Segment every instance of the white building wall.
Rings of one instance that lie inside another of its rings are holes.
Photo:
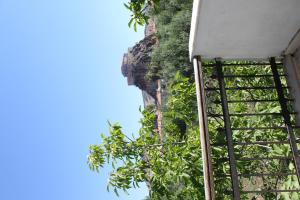
[[[300,45],[299,43],[299,47],[294,53],[285,56],[284,63],[286,67],[286,72],[288,76],[288,84],[291,88],[290,92],[293,98],[295,99],[294,104],[294,106],[297,113],[298,111],[297,120],[297,125],[300,125]]]

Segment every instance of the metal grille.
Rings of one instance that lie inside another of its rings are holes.
[[[288,92],[289,88],[286,83],[286,75],[283,69],[282,63],[276,62],[275,58],[271,58],[268,62],[223,62],[217,59],[212,63],[204,64],[203,69],[206,99],[207,114],[209,125],[210,142],[212,149],[212,159],[215,187],[217,192],[222,192],[227,194],[229,199],[235,199],[261,197],[265,199],[276,199],[283,193],[288,193],[288,195],[294,193],[300,194],[299,180],[300,176],[300,161],[298,148],[300,139],[299,130],[300,127],[295,125],[295,120],[297,113],[293,111],[293,104],[294,100],[290,97]],[[298,178],[297,184],[292,185],[288,185],[288,183]]]

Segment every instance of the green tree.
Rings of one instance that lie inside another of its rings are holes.
[[[148,11],[150,8],[151,6],[153,10],[154,9],[160,0],[130,0],[129,2],[124,4],[124,5],[131,13],[131,18],[128,24],[129,28],[130,27],[133,25],[135,32],[137,28],[137,25],[143,26],[144,25],[147,23],[149,18]]]
[[[180,131],[172,122],[171,117],[168,119],[164,128],[164,140],[162,141],[155,129],[154,123],[155,117],[155,110],[149,109],[142,110],[143,117],[140,122],[141,126],[138,137],[128,138],[122,131],[120,124],[109,124],[110,130],[110,136],[102,135],[102,143],[99,145],[90,145],[90,154],[88,158],[88,162],[91,169],[97,171],[106,163],[110,163],[114,169],[109,178],[109,188],[112,188],[117,194],[120,189],[125,191],[130,188],[138,186],[142,182],[147,182],[149,186],[150,194],[151,199],[204,199],[202,175],[202,167],[200,141],[198,131],[198,127],[194,125],[192,126],[194,119],[186,117],[184,113],[191,113],[195,106],[194,104],[182,110],[178,110],[178,116],[182,118],[188,125],[186,136],[184,139],[180,137]],[[173,94],[168,103],[171,108],[175,107],[182,108],[183,106],[181,102],[190,98],[194,92],[194,84],[187,79],[177,75],[177,81],[170,87]],[[174,90],[183,90],[189,88],[190,90],[185,91],[186,96]],[[195,104],[195,97],[194,100],[186,101]],[[175,113],[169,113],[170,116]]]
[[[149,68],[148,78],[153,79],[162,78],[167,86],[172,80],[173,82],[175,74],[179,71],[180,74],[186,77],[193,77],[193,71],[191,63],[189,59],[188,43],[189,37],[190,28],[190,24],[192,9],[192,0],[166,0],[164,1],[160,1],[156,10],[152,10],[150,13],[156,23],[157,31],[157,37],[159,42],[152,54],[151,64]]]

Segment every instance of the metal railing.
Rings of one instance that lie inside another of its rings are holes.
[[[207,136],[210,141],[210,145],[206,152],[212,152],[210,157],[213,169],[214,185],[218,184],[219,179],[226,178],[230,178],[231,190],[225,190],[222,192],[230,194],[234,200],[239,200],[242,195],[248,195],[255,194],[259,195],[287,193],[300,192],[300,187],[284,189],[281,187],[286,179],[290,176],[296,176],[300,185],[300,160],[298,146],[300,140],[295,132],[299,127],[294,124],[297,113],[293,111],[291,104],[295,101],[287,95],[290,87],[285,84],[285,79],[287,75],[279,67],[283,67],[281,62],[276,62],[275,58],[270,58],[269,62],[260,62],[226,63],[217,58],[214,63],[204,64],[201,66],[203,82],[204,88],[201,95],[206,97],[205,103],[207,124],[213,122],[211,126],[213,130],[208,130]],[[272,112],[259,112],[252,107],[264,103],[271,105],[275,104],[280,107],[280,111]],[[276,145],[282,145],[282,149],[290,148],[283,155],[271,155]],[[227,148],[225,155],[215,157],[213,149],[221,147]],[[266,185],[260,180],[266,177],[273,177],[274,186]],[[235,104],[251,107],[238,112],[235,111]],[[249,157],[254,148],[260,149],[261,155],[253,155]],[[243,74],[244,69],[256,69],[253,73]],[[238,80],[236,85],[231,84],[227,85],[228,80]],[[238,167],[247,164],[249,169],[243,171]],[[290,171],[285,168],[290,162],[294,165]],[[257,182],[251,186],[247,181],[250,178]],[[224,169],[228,170],[229,173],[222,172],[220,165],[225,165]],[[269,79],[261,84],[256,85],[251,83],[259,83],[263,79]],[[251,85],[239,84],[245,80]],[[259,95],[254,95],[256,91],[260,91]],[[238,126],[237,120],[243,122]],[[254,123],[252,118],[254,118],[258,121]],[[266,85],[265,83],[272,83],[272,85]],[[243,124],[249,125],[246,128]],[[229,67],[229,71],[224,69]],[[259,68],[264,68],[261,70],[256,70]],[[266,167],[269,163],[270,168]],[[221,138],[222,141],[216,141]],[[250,126],[254,124],[257,126]]]

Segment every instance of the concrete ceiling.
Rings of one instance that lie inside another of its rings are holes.
[[[204,58],[213,58],[220,57],[226,59],[246,59],[267,58],[273,56],[280,56],[289,45],[296,34],[300,27],[300,0],[194,0],[193,14],[191,27],[190,42],[190,52],[191,58],[196,55],[200,55]]]

